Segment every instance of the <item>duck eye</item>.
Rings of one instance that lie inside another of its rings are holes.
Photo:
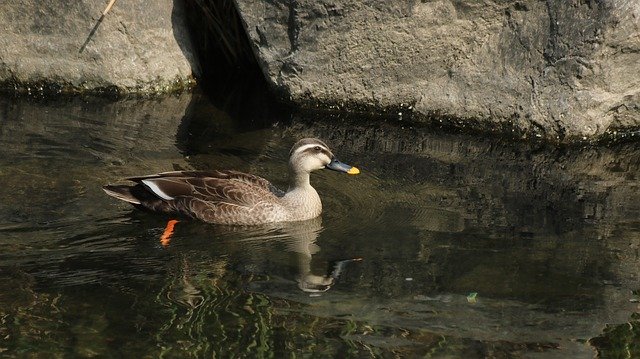
[[[314,149],[319,152],[321,151],[321,147],[320,146],[316,146]]]

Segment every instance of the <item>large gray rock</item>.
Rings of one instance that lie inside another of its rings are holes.
[[[98,21],[108,1],[77,0],[73,1],[53,1],[19,0],[15,1],[0,1],[0,87],[25,91],[35,91],[48,87],[63,91],[108,90],[122,92],[166,92],[193,84],[193,77],[199,70],[186,27],[182,1],[164,0],[150,2],[130,1],[118,1],[102,21]]]
[[[509,130],[563,141],[601,135],[608,130],[627,129],[640,126],[640,4],[637,0],[572,1],[560,0],[484,0],[401,1],[295,0],[289,1],[235,0],[260,63],[268,80],[281,95],[299,104],[413,112],[414,116],[425,121],[437,120],[485,130]]]

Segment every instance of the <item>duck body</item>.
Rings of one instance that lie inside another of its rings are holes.
[[[155,212],[189,217],[210,223],[232,225],[253,225],[269,223],[307,220],[319,216],[322,211],[322,204],[318,192],[310,185],[310,172],[319,169],[326,168],[353,174],[360,173],[357,169],[336,160],[326,144],[316,139],[304,139],[297,142],[291,150],[289,164],[289,179],[290,185],[288,191],[281,191],[265,179],[254,175],[232,170],[216,171],[173,171],[144,176],[126,178],[135,185],[108,185],[103,187],[106,193],[114,197],[127,202],[139,208]]]

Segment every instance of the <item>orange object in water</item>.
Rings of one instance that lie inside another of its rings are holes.
[[[176,220],[171,219],[173,220],[169,220],[160,239],[160,242],[163,247],[167,247],[170,243],[171,237],[174,232],[174,228],[177,223],[180,221]]]

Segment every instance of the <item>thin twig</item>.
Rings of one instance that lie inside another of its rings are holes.
[[[89,34],[79,51],[79,53],[83,53],[83,52],[91,39],[92,39],[95,33],[109,11],[110,11],[114,4],[116,0],[111,0],[108,4],[107,6],[98,20]]]
[[[103,18],[109,12],[116,1],[117,0],[111,0],[105,9],[102,13]]]

